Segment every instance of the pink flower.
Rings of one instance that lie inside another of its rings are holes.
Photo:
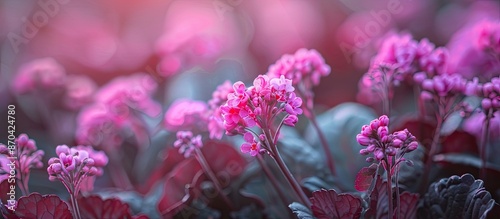
[[[165,121],[164,119],[165,128],[170,131],[178,131],[182,130],[191,129],[205,130],[208,122],[207,113],[208,108],[206,103],[199,101],[192,100],[186,99],[178,99],[172,104],[165,114]]]
[[[22,94],[33,91],[37,89],[45,90],[50,89],[61,87],[64,85],[66,78],[66,73],[63,67],[57,63],[54,59],[50,58],[44,58],[42,59],[38,59],[28,63],[22,66],[14,79],[13,83],[13,90],[17,93]]]
[[[42,168],[43,166],[42,159],[44,155],[44,151],[37,149],[36,143],[32,138],[31,140],[27,134],[21,133],[14,141],[16,148],[15,152],[8,149],[6,145],[0,143],[0,151],[5,155],[16,157],[19,159],[15,161],[15,166],[16,170],[18,179],[23,175],[23,177],[29,176],[31,168]]]
[[[181,1],[169,3],[169,10],[165,19],[164,32],[156,43],[156,49],[159,56],[161,58],[159,66],[161,75],[168,76],[176,74],[196,66],[200,66],[208,69],[212,68],[218,59],[238,48],[245,48],[237,42],[239,42],[246,37],[238,33],[239,26],[237,22],[233,22],[231,18],[221,20],[221,16],[232,16],[228,13],[221,12],[219,8],[214,8],[213,2],[195,1]]]
[[[498,62],[498,57],[500,57],[500,20],[496,19],[497,20],[482,20],[472,25],[466,26],[457,32],[449,42],[447,46],[452,54],[450,58],[450,72],[455,72],[469,79],[476,77],[483,81],[489,80],[492,77],[500,75],[500,62]]]
[[[256,156],[260,151],[261,145],[259,140],[259,142],[255,141],[253,134],[251,132],[247,132],[244,134],[244,138],[245,142],[241,145],[241,152],[244,153],[248,153],[252,156]]]
[[[313,95],[312,90],[313,86],[318,85],[321,77],[324,77],[330,74],[330,67],[325,62],[322,56],[315,50],[299,49],[294,55],[284,54],[276,63],[270,66],[266,74],[271,78],[271,82],[273,87],[278,90],[286,90],[286,92],[293,92],[295,88],[292,85],[296,86],[303,89],[299,91],[304,95],[303,98],[306,98],[310,108],[312,108],[312,99]],[[284,78],[291,80],[291,83],[285,83]]]
[[[186,158],[190,157],[193,152],[198,148],[201,148],[203,145],[201,139],[201,135],[198,135],[193,137],[193,133],[190,131],[178,131],[176,135],[178,139],[174,142],[174,146],[175,148],[179,148],[179,153],[184,155],[185,159]]]
[[[157,84],[150,75],[142,74],[134,74],[136,75],[117,77],[104,86],[100,88],[98,92],[95,95],[96,102],[104,104],[112,113],[121,118],[126,119],[131,115],[130,111],[136,111],[141,112],[151,117],[158,116],[161,112],[161,105],[151,98],[156,90]]]
[[[396,157],[396,162],[402,161],[404,154],[412,151],[416,149],[418,145],[415,138],[407,129],[390,134],[388,129],[389,119],[385,114],[376,119],[372,120],[369,125],[362,126],[361,131],[356,137],[357,142],[361,145],[367,147],[360,150],[360,154],[367,155],[373,152],[373,156],[366,160],[369,161],[376,160],[381,161],[386,158],[392,162],[392,157]]]
[[[47,169],[49,176],[49,180],[54,181],[58,180],[63,183],[71,194],[78,195],[79,191],[90,191],[93,189],[93,185],[89,185],[90,182],[94,183],[94,177],[102,175],[102,169],[107,163],[107,156],[101,151],[95,151],[91,146],[79,146],[70,148],[65,145],[60,145],[56,147],[57,157],[50,158],[48,162],[49,167]],[[81,182],[85,182],[83,188]],[[87,181],[86,178],[93,178]],[[97,161],[93,159],[97,159]]]
[[[229,94],[234,92],[232,85],[229,81],[225,81],[222,85],[219,85],[212,95],[212,99],[208,101],[208,105],[210,110],[209,115],[208,128],[210,135],[211,140],[212,139],[216,138],[220,140],[224,132],[224,121],[220,107],[222,105],[227,101]]]
[[[302,113],[300,107],[302,103],[302,99],[296,96],[291,85],[291,80],[287,79],[283,77],[272,79],[265,75],[258,75],[254,81],[253,86],[246,88],[242,82],[237,82],[233,85],[234,93],[228,94],[228,100],[224,105],[220,107],[224,121],[225,130],[227,135],[241,134],[246,133],[245,129],[255,126],[261,127],[267,127],[271,126],[276,115],[284,112],[286,121],[284,124],[292,126],[297,122],[296,116]]]
[[[430,79],[426,79],[422,82],[421,86],[424,91],[430,94],[441,97],[458,95],[463,94],[466,90],[467,81],[460,75],[456,74],[452,74],[450,75],[437,75]]]
[[[475,113],[465,120],[463,126],[462,126],[465,131],[475,136],[476,136],[477,139],[481,139],[482,132],[483,130],[484,122],[486,118],[485,114],[481,112],[482,113]],[[489,132],[489,136],[493,141],[496,140],[496,141],[500,140],[500,111],[496,111],[490,121]]]
[[[89,145],[93,145],[97,147],[107,147],[112,148],[120,146],[123,142],[124,138],[121,133],[125,126],[119,119],[117,119],[115,114],[111,112],[104,104],[93,104],[83,109],[79,114],[77,118],[77,127],[75,135],[76,141],[80,144]]]
[[[79,109],[84,106],[92,102],[94,94],[97,88],[96,84],[89,77],[81,75],[70,75],[67,79],[65,86],[66,92],[65,91],[64,103],[68,108],[73,109]]]

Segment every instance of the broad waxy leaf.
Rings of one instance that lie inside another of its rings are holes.
[[[489,211],[491,211],[495,203],[489,192],[485,190],[482,180],[475,180],[473,176],[469,174],[465,174],[459,177],[455,175],[451,177],[442,179],[439,181],[434,183],[430,186],[427,194],[425,194],[422,208],[419,209],[419,216],[427,218],[486,218]]]
[[[321,190],[313,192],[313,197],[311,198],[313,215],[320,219],[341,219],[360,218],[362,210],[362,200],[358,197],[354,196],[350,194],[339,194],[334,190]]]
[[[356,177],[355,184],[355,189],[359,191],[366,191],[370,186],[375,174],[377,170],[378,165],[377,164],[373,164],[368,167],[363,167],[358,173]]]
[[[145,216],[133,216],[129,208],[129,205],[120,201],[120,200],[115,198],[107,199],[103,200],[100,196],[93,195],[88,197],[82,197],[78,198],[78,204],[80,208],[80,211],[82,218],[90,219],[113,218],[133,219],[142,218],[148,218]]]
[[[16,217],[22,218],[45,219],[53,218],[56,219],[65,219],[72,218],[72,215],[68,207],[69,206],[56,195],[42,195],[38,193],[32,193],[28,196],[23,196],[18,200],[16,209],[14,213]]]

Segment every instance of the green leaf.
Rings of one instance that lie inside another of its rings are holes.
[[[348,185],[350,190],[354,190],[354,183],[356,175],[360,169],[367,166],[366,157],[359,154],[359,150],[364,148],[357,143],[355,136],[360,133],[362,125],[367,124],[376,117],[372,109],[360,104],[354,103],[343,103],[316,117],[319,126],[327,140],[334,159],[337,175],[342,177],[343,184]],[[310,124],[305,131],[305,139],[316,149],[323,153],[316,130]]]

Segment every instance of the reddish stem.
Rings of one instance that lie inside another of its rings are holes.
[[[489,136],[489,131],[490,121],[493,113],[493,109],[489,109],[486,113],[485,111],[486,117],[483,126],[481,140],[480,151],[481,165],[480,174],[480,178],[484,180],[486,179],[486,174],[487,154],[487,148]]]

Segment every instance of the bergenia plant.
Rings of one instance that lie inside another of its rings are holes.
[[[321,77],[329,76],[331,70],[330,66],[326,64],[323,57],[315,49],[309,50],[302,48],[292,55],[287,54],[282,56],[278,61],[269,67],[267,75],[272,78],[277,78],[284,76],[288,79],[292,80],[292,85],[297,88],[295,93],[306,103],[302,107],[304,114],[311,122],[316,131],[321,142],[329,169],[334,176],[336,172],[335,169],[334,161],[330,147],[323,133],[319,127],[313,110],[314,106],[314,96],[313,87],[319,85]]]
[[[9,167],[2,167],[5,171],[4,175],[7,179],[7,174],[14,170],[16,174],[11,174],[8,177],[8,182],[19,185],[21,191],[24,196],[30,194],[28,184],[30,176],[30,172],[32,168],[42,168],[43,166],[42,159],[45,153],[41,150],[37,150],[36,142],[27,135],[23,133],[17,137],[14,141],[16,147],[9,147],[3,144],[0,144],[0,153],[5,156],[1,156],[2,163],[7,163]]]
[[[226,103],[220,107],[222,114],[227,135],[235,135],[239,134],[244,136],[245,142],[241,146],[241,151],[255,156],[260,153],[266,153],[272,157],[302,203],[310,207],[310,201],[304,193],[299,184],[293,176],[281,157],[278,150],[278,139],[280,135],[280,130],[283,125],[294,126],[298,121],[298,115],[302,114],[302,99],[295,94],[295,89],[292,85],[292,80],[286,79],[283,75],[278,78],[271,78],[266,75],[258,75],[253,82],[253,86],[247,87],[243,82],[239,81],[233,84],[234,93],[228,93],[228,99]],[[252,128],[258,128],[254,131]]]
[[[389,119],[385,114],[377,119],[371,121],[369,125],[364,125],[361,130],[361,133],[356,136],[356,138],[360,145],[366,146],[366,149],[361,149],[359,154],[371,156],[366,159],[369,162],[375,162],[382,166],[385,170],[387,182],[388,212],[388,218],[392,218],[396,214],[396,218],[400,218],[400,199],[398,181],[398,174],[401,162],[412,165],[412,161],[404,158],[405,154],[417,149],[418,143],[415,138],[407,129],[395,132],[391,134],[389,131]],[[393,180],[396,184],[394,190],[396,194],[394,197],[392,184]],[[393,205],[393,196],[396,200],[396,209]]]
[[[263,8],[262,1],[117,1],[82,1],[76,4],[60,1],[13,1],[2,4],[0,33],[6,33],[1,55],[0,118],[8,119],[0,129],[0,218],[129,219],[163,218],[167,219],[232,218],[364,219],[495,218],[500,214],[500,119],[500,3],[493,0],[471,1],[291,1],[269,0]]]
[[[79,208],[78,201],[78,197],[82,189],[89,190],[88,185],[82,186],[86,184],[85,181],[89,181],[91,177],[99,176],[103,174],[102,168],[107,164],[108,160],[107,156],[101,151],[94,151],[90,146],[79,146],[71,148],[65,145],[60,145],[56,147],[57,157],[49,158],[47,172],[48,172],[50,181],[60,181],[68,191],[71,201],[73,218],[81,219],[82,217]],[[90,185],[92,189],[94,185]]]

